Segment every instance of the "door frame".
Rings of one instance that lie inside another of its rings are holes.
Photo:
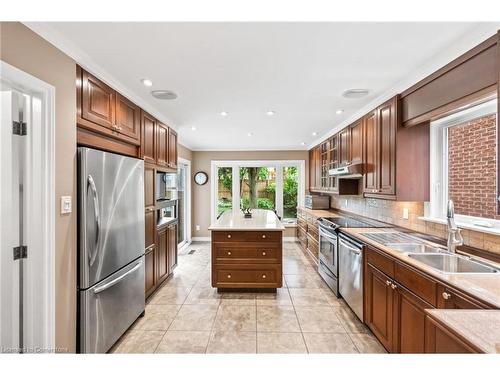
[[[40,258],[45,260],[41,263],[25,262],[25,271],[32,275],[36,275],[36,279],[42,281],[35,286],[25,285],[24,301],[31,301],[35,299],[40,301],[41,308],[44,312],[42,336],[43,348],[38,348],[46,352],[53,352],[57,351],[55,339],[56,318],[55,263],[55,216],[56,212],[55,185],[55,98],[56,92],[55,87],[5,62],[0,60],[1,79],[12,88],[23,93],[28,93],[41,99],[42,103],[42,125],[37,133],[42,141],[40,146],[32,148],[32,158],[42,160],[44,167],[43,171],[38,171],[41,178],[43,187],[42,204],[45,210],[36,218],[37,222],[45,224],[37,231],[27,231],[25,243],[42,243]],[[32,319],[38,314],[32,304],[28,304],[32,308],[24,312],[24,322]],[[29,177],[34,173],[33,167],[27,158],[26,172]],[[1,179],[2,185],[10,182]],[[27,197],[31,192],[27,190]],[[31,184],[33,190],[35,185]]]
[[[186,165],[186,183],[185,190],[186,188],[185,196],[186,204],[185,225],[185,237],[186,239],[183,245],[181,245],[181,249],[187,246],[192,243],[191,219],[191,214],[192,210],[191,206],[192,200],[191,202],[192,197],[191,174],[191,161],[180,157],[178,157],[178,167],[179,169],[181,164]]]

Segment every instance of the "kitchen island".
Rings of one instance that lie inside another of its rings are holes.
[[[219,291],[240,289],[270,291],[282,287],[282,256],[283,234],[285,228],[277,216],[273,211],[257,209],[252,211],[252,218],[245,218],[241,210],[230,210],[223,213],[209,228],[211,232],[212,270],[212,286],[218,288]]]

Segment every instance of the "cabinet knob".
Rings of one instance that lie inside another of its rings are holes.
[[[262,278],[265,279],[266,277],[265,273],[264,275],[263,273]]]
[[[265,240],[266,236],[265,234],[261,236],[263,237],[261,238],[264,238]]]
[[[229,238],[230,240],[231,236],[230,234],[226,236],[228,237],[226,238]]]
[[[229,255],[230,257],[231,253],[230,250],[229,252],[228,250],[227,255]]]
[[[391,287],[393,290],[397,289],[397,285],[393,283],[391,283]]]
[[[443,292],[442,295],[443,299],[447,300],[451,298],[451,294],[446,292]]]
[[[123,127],[119,126],[117,127],[118,131],[121,131],[123,129],[121,128]]]
[[[231,274],[228,274],[227,277],[229,280],[231,278]]]
[[[386,280],[386,285],[389,286],[392,284],[390,280]]]
[[[266,252],[262,252],[262,255],[265,256],[266,254]]]

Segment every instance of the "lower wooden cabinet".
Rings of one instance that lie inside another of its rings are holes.
[[[145,291],[146,299],[156,288],[156,253],[154,245],[153,247],[147,250],[145,256]]]
[[[167,227],[167,253],[169,270],[169,274],[171,274],[177,265],[178,259],[178,253],[177,249],[178,239],[177,235],[178,229],[178,224],[174,224]]]
[[[169,245],[168,234],[169,233],[166,228],[158,231],[157,236],[157,275],[156,279],[158,284],[162,282],[167,278],[170,273],[168,250]]]
[[[443,354],[466,353],[478,353],[479,351],[464,341],[458,336],[428,316],[425,318],[425,353],[439,353]]]

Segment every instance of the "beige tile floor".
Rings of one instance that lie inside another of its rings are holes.
[[[337,299],[319,276],[313,266],[295,243],[284,243],[283,287],[275,293],[218,293],[210,284],[210,243],[194,243],[179,254],[179,264],[173,275],[148,301],[145,317],[138,319],[112,349],[112,353],[385,353],[384,349],[365,326],[356,317],[341,299]],[[188,254],[190,250],[195,250],[194,254]]]

